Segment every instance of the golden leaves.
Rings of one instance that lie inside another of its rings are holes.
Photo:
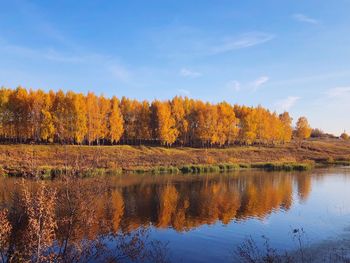
[[[122,139],[123,144],[146,144],[151,143],[171,146],[175,143],[179,145],[202,146],[244,144],[275,144],[289,142],[292,136],[291,118],[287,112],[279,115],[261,107],[249,107],[234,105],[224,102],[216,104],[180,97],[176,97],[171,100],[160,101],[154,100],[151,104],[147,101],[139,101],[123,97],[121,101],[114,97],[110,99],[103,96],[97,96],[91,92],[86,95],[69,91],[65,93],[61,91],[46,93],[40,90],[30,92],[20,87],[14,90],[0,88],[0,134],[4,139],[25,142],[31,141],[40,142],[57,142],[69,144],[95,144],[106,143],[113,144]],[[309,136],[310,128],[305,118],[300,118],[297,129],[297,136],[305,139]]]

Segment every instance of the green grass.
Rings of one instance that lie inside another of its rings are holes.
[[[266,163],[256,163],[248,164],[244,163],[240,164],[234,163],[227,163],[215,165],[186,165],[179,168],[182,173],[196,173],[217,172],[224,172],[237,170],[244,169],[261,169],[271,171],[303,171],[312,169],[315,166],[311,162],[299,163],[277,163],[270,162]]]
[[[52,179],[61,177],[67,175],[80,178],[100,176],[103,175],[115,175],[125,173],[130,173],[141,174],[145,173],[160,174],[176,174],[180,173],[184,174],[219,173],[247,169],[260,169],[270,171],[304,171],[312,169],[314,167],[314,163],[309,161],[310,162],[303,162],[299,163],[295,162],[271,162],[243,163],[236,163],[204,164],[195,164],[183,165],[178,167],[174,166],[137,167],[122,170],[121,168],[83,168],[79,170],[71,167],[59,167],[43,166],[37,167],[34,171],[30,169],[21,167],[1,167],[2,175],[6,176],[35,178],[44,179]],[[337,161],[336,164],[339,165],[349,164],[349,161]]]
[[[251,168],[255,168],[262,169],[270,171],[302,171],[311,170],[314,166],[314,164],[310,162],[300,163],[276,163],[269,162],[265,163],[255,163],[251,164]]]
[[[199,173],[216,172],[220,172],[220,169],[219,165],[186,165],[179,168],[182,173]]]
[[[185,174],[186,173],[199,173],[218,172],[224,172],[238,170],[242,168],[238,165],[240,164],[230,163],[221,163],[223,164],[211,165],[185,165],[179,168],[180,171]]]
[[[321,160],[317,162],[317,166],[320,167],[338,166],[350,166],[350,159],[341,159],[335,160],[332,158],[326,158],[328,159]]]
[[[335,165],[350,166],[350,161],[348,160],[341,160],[339,161],[335,161],[334,163]]]
[[[172,166],[157,166],[155,167],[138,167],[125,170],[123,172],[130,173],[142,174],[145,173],[161,174],[168,173],[173,174],[178,173],[180,172],[179,168]]]

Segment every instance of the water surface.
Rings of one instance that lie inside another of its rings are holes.
[[[245,171],[230,173],[198,175],[123,175],[86,179],[67,182],[58,181],[46,182],[50,187],[56,188],[60,197],[70,190],[69,200],[62,198],[56,217],[65,217],[73,204],[78,215],[70,240],[76,240],[104,238],[111,233],[132,233],[141,229],[145,229],[149,238],[166,244],[168,257],[173,262],[233,262],[235,257],[232,253],[238,245],[251,236],[256,241],[259,247],[263,241],[262,236],[268,238],[272,246],[281,251],[295,249],[296,243],[292,236],[293,230],[302,228],[305,232],[304,240],[310,245],[317,244],[325,241],[341,239],[348,234],[350,225],[350,169],[344,168],[315,170],[310,172],[279,172]],[[0,182],[0,207],[10,207],[14,200],[13,195],[19,191],[18,179],[2,178]],[[27,182],[32,192],[36,190],[36,182]]]

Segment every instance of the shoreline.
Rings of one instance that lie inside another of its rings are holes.
[[[190,164],[178,167],[170,166],[146,167],[137,167],[126,169],[94,168],[90,168],[77,170],[70,167],[38,167],[33,169],[22,167],[0,167],[0,176],[35,179],[54,179],[69,176],[79,178],[87,178],[96,176],[111,175],[134,174],[153,174],[157,175],[162,174],[196,174],[219,173],[233,172],[237,171],[256,170],[274,172],[278,171],[283,172],[304,172],[319,168],[326,168],[344,166],[350,166],[350,162],[332,163],[317,163],[307,162],[293,163],[269,162],[267,163],[253,163],[249,164],[245,163],[231,163],[219,164],[197,165]]]
[[[160,174],[165,173],[200,173],[233,171],[247,169],[259,169],[271,171],[302,171],[309,170],[315,167],[324,167],[338,165],[350,165],[350,143],[339,140],[320,140],[308,140],[301,142],[292,142],[286,145],[268,146],[239,146],[223,148],[199,148],[177,147],[170,148],[162,147],[136,146],[123,145],[113,146],[45,145],[12,144],[0,145],[0,175],[34,178],[54,178],[63,174],[86,176],[94,176],[100,174],[110,174],[133,173],[137,174],[148,173]]]

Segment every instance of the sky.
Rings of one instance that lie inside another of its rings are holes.
[[[86,93],[90,91],[107,96],[125,96],[141,100],[166,99],[179,95],[216,103],[222,101],[253,106],[261,105],[277,112],[289,111],[295,122],[299,116],[306,116],[312,126],[337,135],[344,131],[350,131],[350,0],[283,0],[248,0],[244,1],[232,0],[129,0],[109,1],[97,0],[73,1],[69,0],[49,1],[0,0],[0,86],[14,88],[20,85],[26,88],[50,90],[60,89]]]

